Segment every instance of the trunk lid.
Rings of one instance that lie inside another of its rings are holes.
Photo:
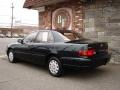
[[[105,54],[106,53],[107,55],[108,51],[108,43],[106,42],[99,42],[88,39],[84,39],[80,40],[75,40],[67,42],[66,43],[80,44],[88,44],[88,50],[93,49],[95,50],[96,54],[101,54],[99,53]]]

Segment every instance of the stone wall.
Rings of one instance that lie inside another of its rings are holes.
[[[119,62],[120,62],[120,0],[93,0],[93,2],[91,3],[86,3],[85,6],[85,20],[84,18],[85,31],[84,35],[88,37],[89,38],[96,39],[100,41],[107,41],[109,43],[110,49],[113,53],[113,57],[112,61]]]

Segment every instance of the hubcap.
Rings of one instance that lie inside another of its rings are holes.
[[[14,56],[12,52],[10,52],[9,55],[9,60],[12,62],[14,58]]]
[[[57,74],[59,70],[59,65],[57,61],[53,60],[51,60],[49,64],[49,69],[52,74]]]

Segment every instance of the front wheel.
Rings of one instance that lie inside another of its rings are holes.
[[[53,76],[58,77],[62,75],[63,74],[63,70],[62,65],[58,58],[54,57],[51,57],[49,60],[48,65],[49,73]]]
[[[16,61],[15,56],[13,50],[9,50],[8,55],[8,59],[10,63],[15,63]]]

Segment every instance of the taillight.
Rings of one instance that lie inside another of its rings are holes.
[[[93,49],[89,49],[91,50],[80,50],[79,53],[80,56],[85,56],[90,57],[94,55],[95,54],[95,50]]]

